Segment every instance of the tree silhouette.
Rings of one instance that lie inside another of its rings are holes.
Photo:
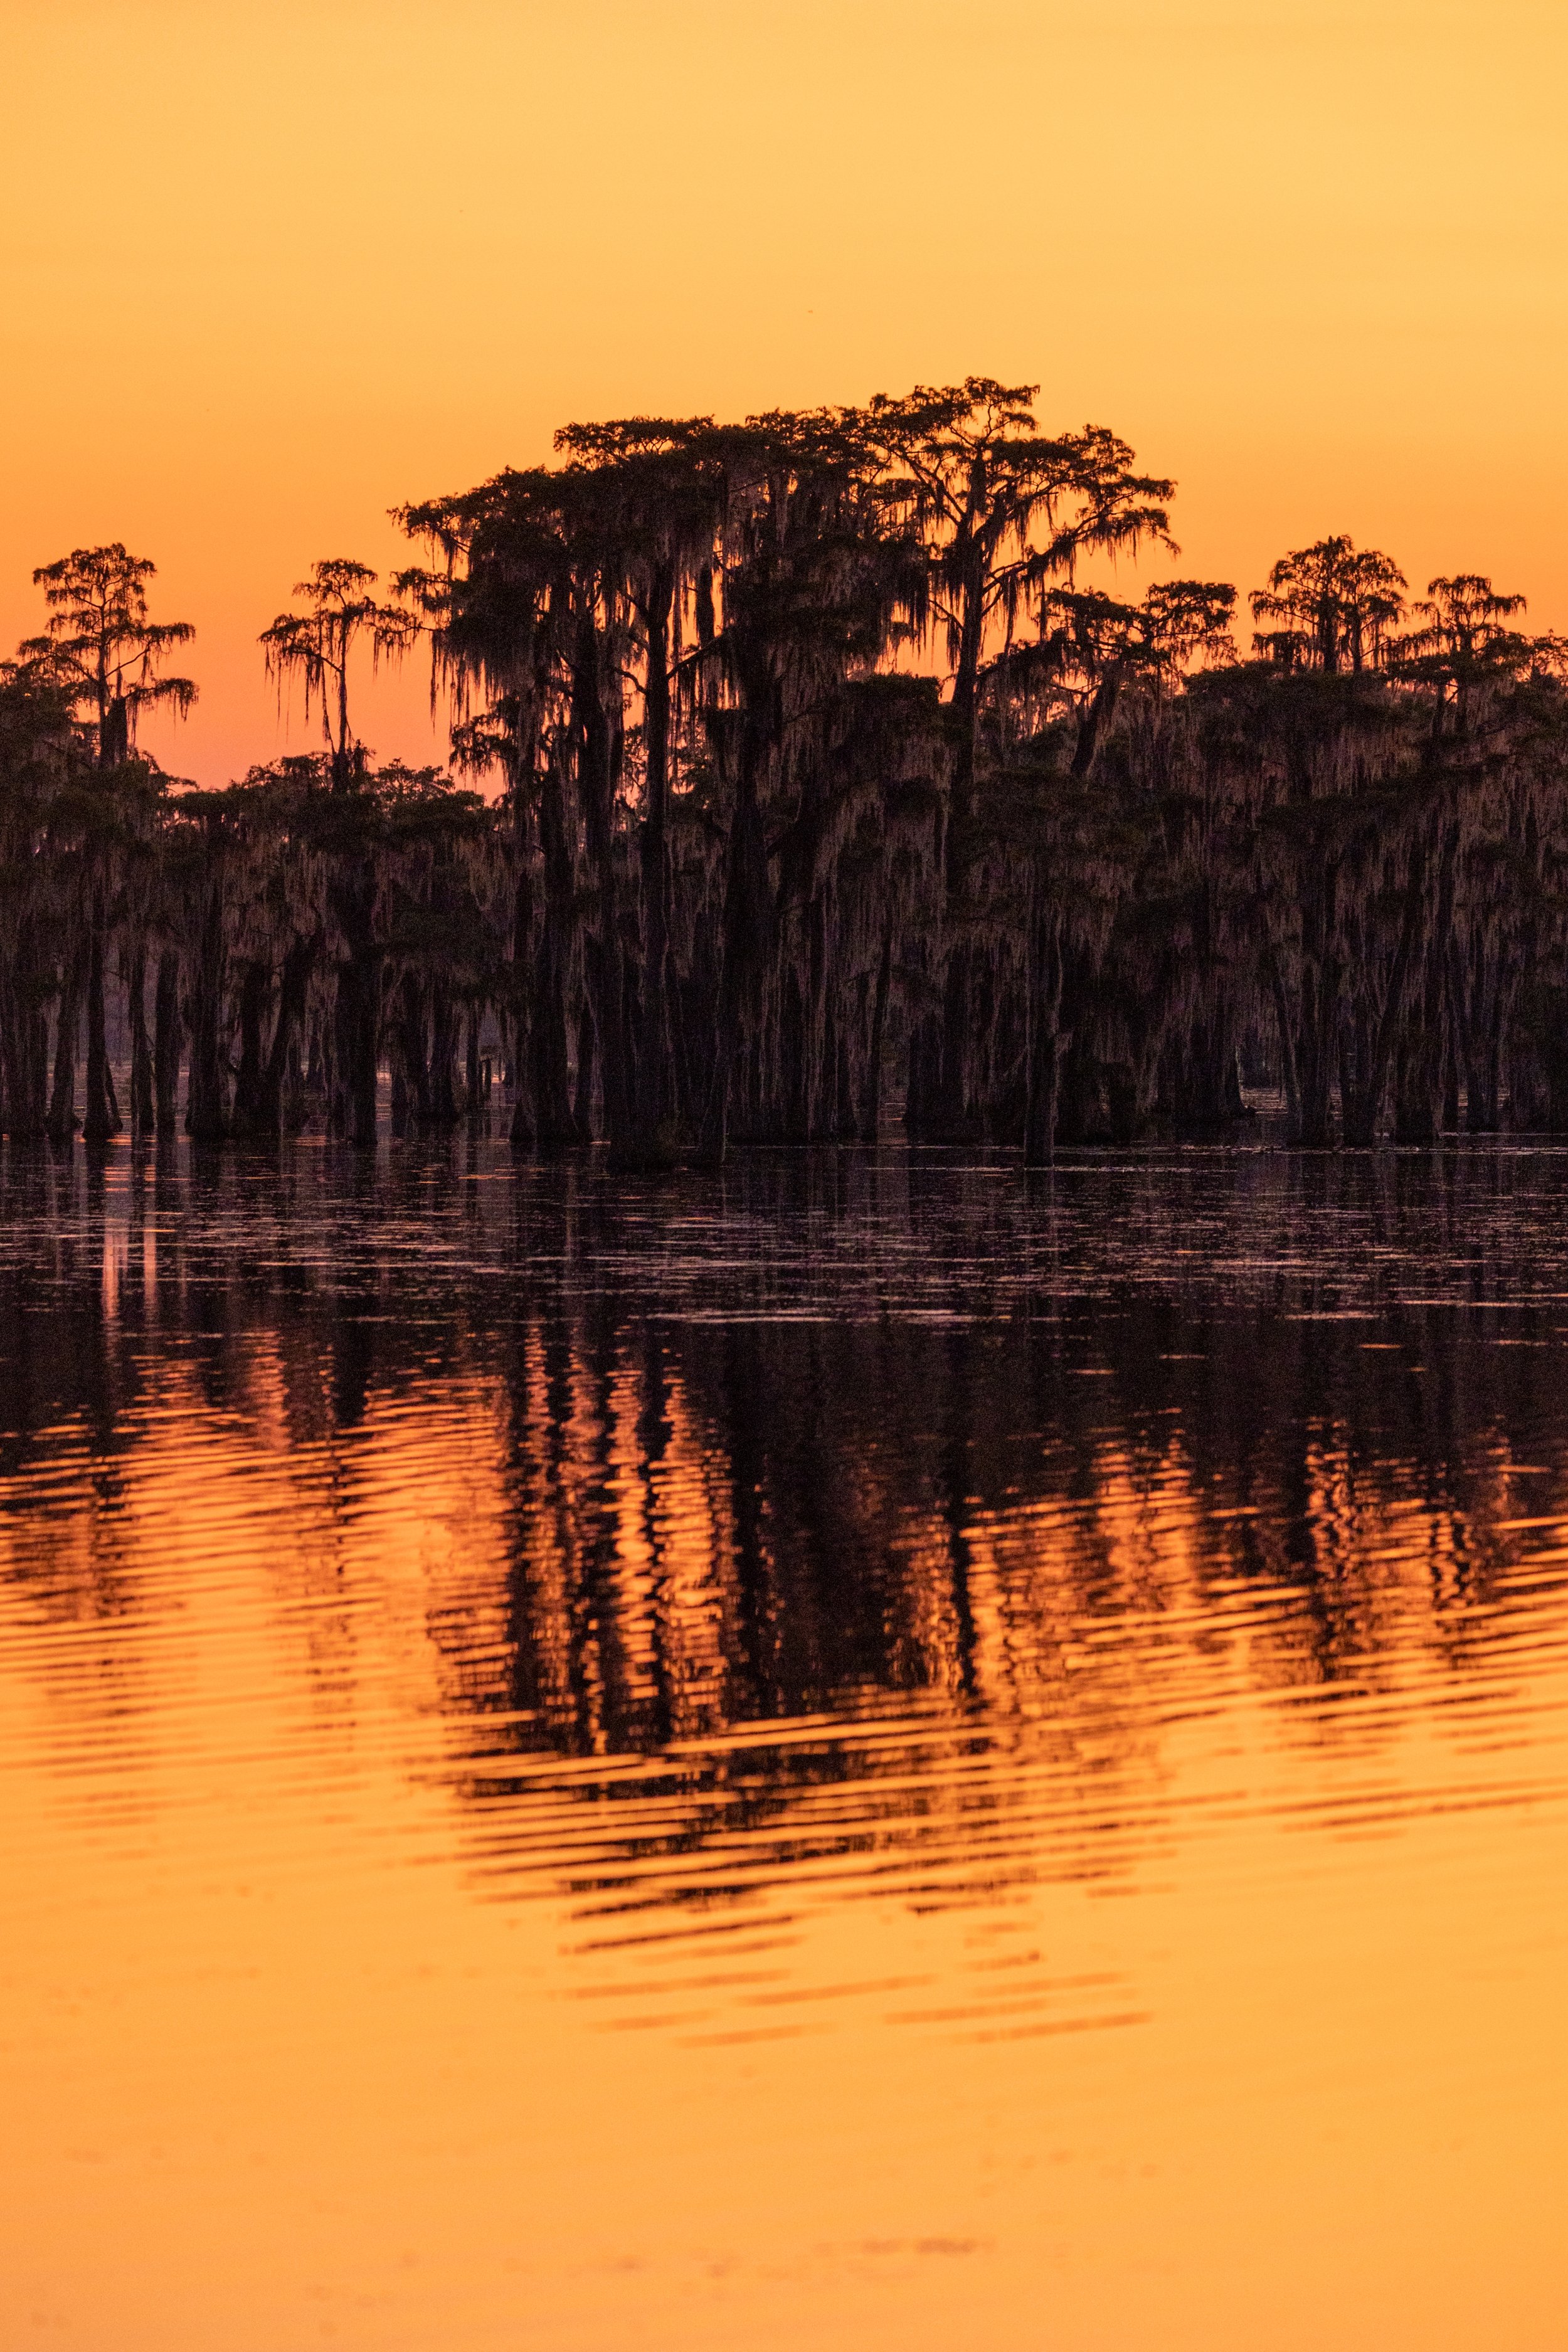
[[[920,387],[898,399],[880,394],[854,420],[879,455],[929,549],[932,578],[931,618],[942,635],[951,674],[949,712],[952,753],[940,848],[949,937],[942,1023],[930,1022],[913,1085],[915,1125],[931,1136],[966,1132],[973,1121],[969,1074],[974,1023],[974,909],[967,901],[976,857],[976,774],[981,667],[997,629],[1010,642],[1023,611],[1089,553],[1132,553],[1151,540],[1169,546],[1167,506],[1174,485],[1132,472],[1132,451],[1113,434],[1096,426],[1054,438],[1039,435],[1032,406],[1039,388],[973,376],[955,387]]]
[[[147,614],[146,584],[157,569],[150,560],[132,557],[121,543],[78,550],[33,573],[52,613],[45,634],[22,644],[21,656],[37,662],[68,692],[75,710],[88,704],[99,765],[112,769],[132,756],[139,719],[147,709],[167,707],[184,716],[197,699],[197,688],[189,677],[160,675],[166,653],[191,641],[195,632],[189,623],[152,623]]]
[[[1374,550],[1357,551],[1349,537],[1337,535],[1286,555],[1272,567],[1268,589],[1254,593],[1251,603],[1254,617],[1279,625],[1255,636],[1256,650],[1287,667],[1307,667],[1330,674],[1378,666],[1404,611],[1405,576],[1388,557]]]
[[[374,671],[384,658],[400,659],[418,635],[419,618],[409,607],[380,604],[369,593],[379,577],[374,571],[348,558],[318,561],[306,580],[296,583],[293,593],[306,602],[305,613],[281,613],[261,635],[268,674],[282,687],[297,677],[303,686],[307,719],[313,707],[319,709],[335,790],[347,790],[353,779],[355,755],[360,749],[350,722],[349,679],[351,657],[357,645],[368,646]]]
[[[163,707],[184,716],[196,701],[197,688],[188,677],[162,675],[165,656],[195,635],[188,623],[153,623],[148,615],[146,586],[156,567],[118,543],[78,550],[33,573],[51,611],[46,631],[19,647],[20,660],[59,690],[91,746],[97,777],[78,779],[74,794],[79,902],[71,926],[75,943],[61,977],[48,1131],[59,1141],[73,1131],[77,1026],[85,1005],[87,1030],[86,1103],[82,1131],[89,1142],[100,1145],[122,1126],[107,1047],[105,989],[111,932],[117,917],[116,893],[131,847],[151,823],[149,803],[160,788],[154,765],[134,754],[138,721],[145,710]]]
[[[149,617],[150,564],[117,547],[81,550],[38,572],[50,620],[0,671],[0,1113],[13,1139],[51,1137],[171,1136],[181,1115],[194,1141],[273,1148],[307,1125],[362,1150],[375,1144],[384,1083],[395,1138],[501,1119],[519,1152],[607,1149],[619,1168],[656,1170],[749,1146],[872,1141],[897,1119],[912,1139],[1021,1146],[1026,1160],[1152,1135],[1225,1137],[1278,1094],[1290,1138],[1315,1150],[1568,1122],[1568,647],[1524,629],[1522,601],[1472,572],[1438,576],[1413,604],[1394,560],[1335,534],[1281,556],[1252,599],[1253,650],[1237,657],[1228,584],[1173,578],[1130,589],[1089,567],[1171,546],[1170,488],[1105,428],[1043,434],[1032,388],[977,376],[851,407],[570,425],[551,460],[397,510],[425,556],[380,598],[374,572],[345,559],[319,564],[260,640],[279,692],[300,683],[323,749],[253,770],[222,793],[177,790],[134,746],[142,712],[188,708],[195,687],[163,671],[189,627]],[[354,727],[359,678],[424,635],[452,726],[451,772],[378,764]]]

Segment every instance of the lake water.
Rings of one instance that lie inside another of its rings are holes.
[[[279,1160],[6,1160],[0,1180],[0,2343],[133,2352],[290,2352],[321,2344],[430,2352],[939,2352],[1552,2348],[1568,2336],[1568,1151],[1522,1146],[1330,1159],[1260,1150],[1102,1154],[1028,1177],[1013,1159],[928,1152],[754,1154],[722,1177],[621,1182],[594,1160],[518,1171],[500,1145],[384,1149],[374,1169],[304,1144]]]

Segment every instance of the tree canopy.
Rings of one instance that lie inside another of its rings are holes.
[[[863,404],[743,418],[636,416],[563,427],[552,459],[398,509],[415,561],[390,582],[347,557],[319,562],[259,638],[267,672],[321,723],[321,751],[258,768],[220,793],[174,786],[135,743],[147,710],[188,710],[196,687],[167,667],[191,627],[151,617],[152,562],[113,543],[39,567],[45,624],[0,670],[0,1117],[9,1136],[170,1132],[181,1116],[199,1140],[274,1139],[313,1121],[348,1141],[501,1118],[520,1150],[607,1147],[627,1167],[719,1157],[736,1145],[869,1140],[898,1121],[912,1141],[1021,1144],[1027,1157],[1138,1136],[1237,1133],[1272,1100],[1300,1143],[1427,1141],[1458,1125],[1568,1128],[1568,711],[1563,646],[1525,629],[1523,598],[1468,572],[1437,576],[1416,596],[1393,557],[1337,533],[1282,554],[1251,600],[1252,645],[1238,652],[1232,584],[1172,575],[1173,487],[1103,425],[1043,431],[1034,388],[978,376]],[[361,677],[423,644],[452,726],[449,766],[416,771],[378,760],[357,729]],[[1135,587],[1118,568],[1153,557],[1158,576]]]

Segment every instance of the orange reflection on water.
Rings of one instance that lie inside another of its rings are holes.
[[[399,1275],[385,1219],[377,1274],[353,1289],[200,1263],[188,1201],[93,1231],[49,1297],[71,1344],[6,1355],[10,1426],[0,1502],[0,1768],[5,1776],[0,2179],[6,2342],[153,2347],[762,2346],[1555,2347],[1564,2334],[1562,1978],[1568,1935],[1568,1426],[1553,1308],[1423,1329],[1406,1410],[1351,1327],[1189,1314],[1180,1345],[1125,1302],[1065,1339],[1054,1324],[661,1318],[579,1280],[503,1289],[500,1272]]]

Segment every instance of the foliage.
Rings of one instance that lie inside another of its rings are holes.
[[[1271,1086],[1300,1142],[1427,1141],[1456,1123],[1568,1126],[1568,705],[1563,646],[1524,631],[1522,600],[1470,573],[1436,578],[1415,602],[1393,559],[1338,534],[1283,555],[1251,600],[1253,651],[1237,656],[1230,585],[1175,576],[1121,593],[1108,567],[1172,541],[1172,486],[1105,427],[1043,433],[1031,388],[975,377],[865,404],[743,419],[636,417],[564,428],[553,460],[398,510],[423,559],[391,583],[347,558],[318,563],[260,640],[279,691],[299,683],[324,748],[255,770],[222,793],[177,792],[133,747],[141,711],[189,707],[195,687],[163,667],[191,629],[149,617],[150,563],[118,546],[78,551],[37,573],[50,617],[0,671],[0,1105],[11,1135],[70,1135],[84,1022],[90,1138],[119,1123],[106,1002],[124,1006],[132,1126],[170,1128],[184,1075],[186,1124],[199,1139],[273,1138],[309,1122],[367,1145],[385,1075],[395,1129],[489,1117],[498,1070],[514,1142],[542,1151],[603,1140],[628,1166],[721,1155],[733,1142],[867,1139],[898,1116],[915,1139],[1017,1142],[1037,1160],[1058,1145],[1237,1129]],[[421,640],[453,720],[450,770],[378,763],[353,725],[355,665],[401,659]]]

